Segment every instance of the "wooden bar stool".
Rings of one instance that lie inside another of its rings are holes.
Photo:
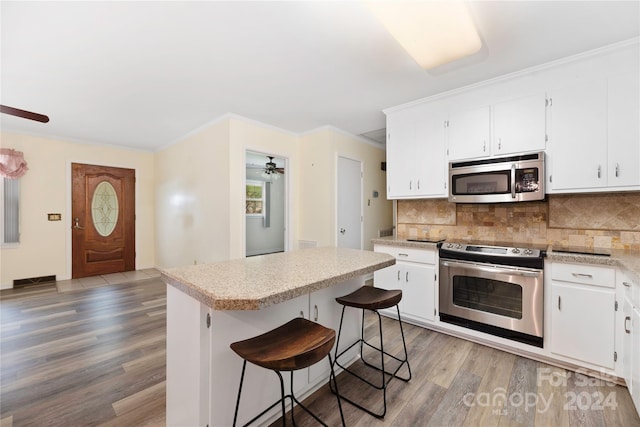
[[[343,306],[335,353],[334,362],[345,371],[376,389],[382,390],[384,403],[382,412],[375,412],[352,400],[341,395],[342,399],[378,418],[384,418],[387,409],[386,400],[386,390],[390,381],[394,378],[407,382],[411,379],[411,372],[408,359],[407,351],[398,304],[402,298],[402,290],[386,290],[369,286],[364,286],[349,294],[335,299]],[[404,350],[404,358],[401,359],[383,350],[382,320],[378,310],[387,308],[396,306]],[[362,309],[362,327],[360,339],[338,354],[340,335],[346,307]],[[381,373],[381,380],[379,384],[375,384],[339,363],[339,358],[357,344],[360,344],[360,357],[365,365]],[[380,344],[380,349],[366,341],[364,337],[364,315],[366,309],[375,312],[378,317]],[[363,344],[379,352],[381,357],[381,367],[374,366],[366,361],[363,354]],[[392,372],[385,371],[385,355],[394,359],[401,364]],[[407,378],[399,377],[397,373],[405,363],[409,374]],[[337,383],[334,378],[336,389],[330,388],[338,396]],[[385,374],[390,376],[385,380]]]
[[[281,402],[283,426],[286,426],[285,407],[285,399],[289,398],[291,402],[291,414],[294,425],[293,414],[293,407],[295,402],[321,424],[327,426],[319,418],[297,400],[293,393],[293,371],[309,367],[327,356],[331,370],[329,381],[336,380],[330,353],[336,338],[335,331],[303,318],[295,318],[287,323],[261,335],[245,340],[229,344],[232,350],[244,359],[234,418],[233,426],[236,426],[242,388],[247,361],[275,372],[279,378],[281,389],[281,398],[262,412],[249,421],[245,426],[251,424]],[[284,382],[280,371],[290,371],[290,394],[285,395]],[[337,397],[342,423],[344,427],[344,418],[339,394]]]

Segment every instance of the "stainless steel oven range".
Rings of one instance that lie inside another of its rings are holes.
[[[440,259],[439,300],[441,321],[488,333],[539,347],[543,347],[543,271],[545,251],[538,249],[470,244],[447,242],[440,247],[439,254]]]

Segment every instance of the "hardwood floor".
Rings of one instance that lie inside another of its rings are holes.
[[[165,413],[166,293],[164,282],[156,278],[130,283],[106,286],[60,294],[55,285],[43,285],[21,289],[1,291],[0,296],[1,325],[0,348],[0,414],[1,426],[107,426],[164,425]]]
[[[61,293],[52,284],[0,292],[0,426],[159,426],[165,424],[166,292],[162,281],[154,279]],[[626,389],[511,354],[406,324],[405,329],[413,378],[409,383],[393,380],[389,387],[385,420],[378,420],[343,402],[347,425],[352,426],[583,426],[640,426],[640,421]],[[339,425],[336,398],[324,386],[304,402],[331,425]],[[338,377],[340,391],[355,399],[363,399],[373,406],[381,404],[381,395],[374,393],[349,375],[343,374]],[[384,318],[385,348],[400,353],[401,345],[396,321]],[[315,425],[304,412],[296,410],[297,425]],[[373,332],[374,316],[367,316],[367,333]]]

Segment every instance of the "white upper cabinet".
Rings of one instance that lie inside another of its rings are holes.
[[[455,160],[475,158],[488,156],[490,153],[490,106],[483,107],[450,113],[447,123],[448,139],[448,156],[449,160]]]
[[[554,91],[550,95],[549,120],[550,124],[549,137],[548,191],[553,192],[610,189],[622,189],[640,186],[640,118],[639,97],[640,87],[638,73],[625,71],[597,79],[576,84]]]
[[[550,139],[549,166],[549,190],[598,188],[607,186],[607,89],[605,78],[572,85],[554,91],[550,95],[549,121],[550,125],[549,134]]]
[[[444,155],[445,136],[443,115],[426,111],[424,107],[420,105],[387,114],[387,195],[389,199],[425,197],[446,197],[446,163]]]
[[[608,127],[608,165],[607,169],[608,187],[640,186],[640,79],[637,72],[624,72],[610,75],[608,79]]]
[[[493,106],[493,133],[491,155],[507,154],[540,150],[544,150],[546,145],[546,112],[545,105],[546,101],[544,93],[498,103]]]

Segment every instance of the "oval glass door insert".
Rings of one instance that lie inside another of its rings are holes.
[[[108,181],[101,181],[96,187],[93,194],[91,207],[93,224],[98,233],[102,236],[107,237],[113,232],[117,224],[119,209],[117,195],[113,186]]]

